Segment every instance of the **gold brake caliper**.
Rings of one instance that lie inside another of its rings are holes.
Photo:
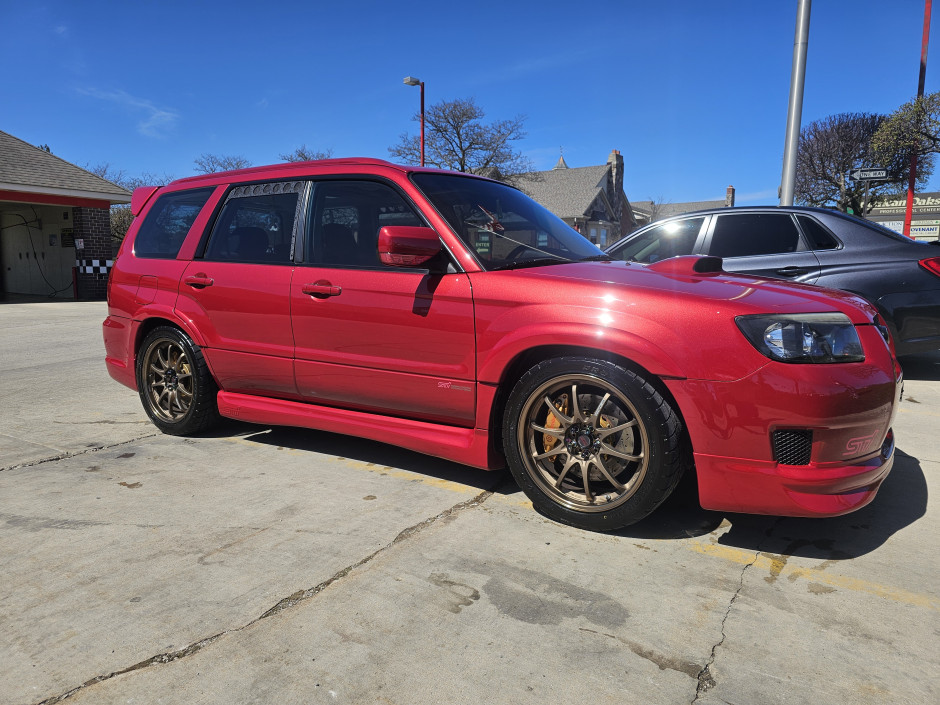
[[[568,414],[568,394],[562,394],[554,404],[558,411],[567,416]],[[544,451],[548,452],[560,441],[556,437],[545,434],[543,436]],[[556,429],[561,427],[561,424],[554,414],[548,411],[548,417],[544,426],[549,429]]]

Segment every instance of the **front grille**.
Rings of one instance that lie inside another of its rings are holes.
[[[812,430],[779,430],[773,432],[772,439],[774,460],[781,464],[792,465],[806,465],[810,464],[813,436]]]

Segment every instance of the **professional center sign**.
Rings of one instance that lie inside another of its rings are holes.
[[[915,195],[913,209],[913,217],[910,234],[915,238],[921,240],[935,240],[940,239],[940,192]],[[883,226],[902,233],[906,208],[906,195],[897,196],[883,196],[876,199],[873,208],[866,218]]]

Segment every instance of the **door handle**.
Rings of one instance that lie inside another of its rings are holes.
[[[321,280],[315,283],[302,285],[301,292],[317,298],[324,298],[341,295],[342,287],[333,285],[328,281]]]
[[[184,283],[194,288],[200,289],[213,285],[214,280],[202,273],[198,273],[200,274],[188,276],[184,278]]]
[[[807,273],[809,270],[808,268],[795,266],[789,266],[780,269],[774,270],[777,274],[788,277],[792,277]]]

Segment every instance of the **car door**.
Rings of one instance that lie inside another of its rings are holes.
[[[299,399],[293,373],[294,344],[290,314],[290,286],[293,269],[292,246],[296,236],[305,182],[272,182],[235,186],[227,195],[205,245],[203,254],[189,263],[181,279],[177,312],[193,321],[205,340],[204,353],[220,386],[229,391]]]
[[[475,409],[475,355],[473,308],[469,277],[453,268],[411,269],[382,265],[377,250],[378,229],[386,225],[427,225],[407,199],[389,183],[360,179],[314,181],[308,215],[303,262],[298,265],[291,287],[291,303],[296,352],[295,372],[299,392],[309,401],[346,408],[472,427]]]
[[[723,258],[723,269],[729,272],[754,274],[767,277],[810,283],[815,282],[819,275],[820,265],[813,251],[807,246],[790,212],[734,212],[730,208],[728,213],[718,213],[713,216],[707,239],[706,249],[708,254]]]

